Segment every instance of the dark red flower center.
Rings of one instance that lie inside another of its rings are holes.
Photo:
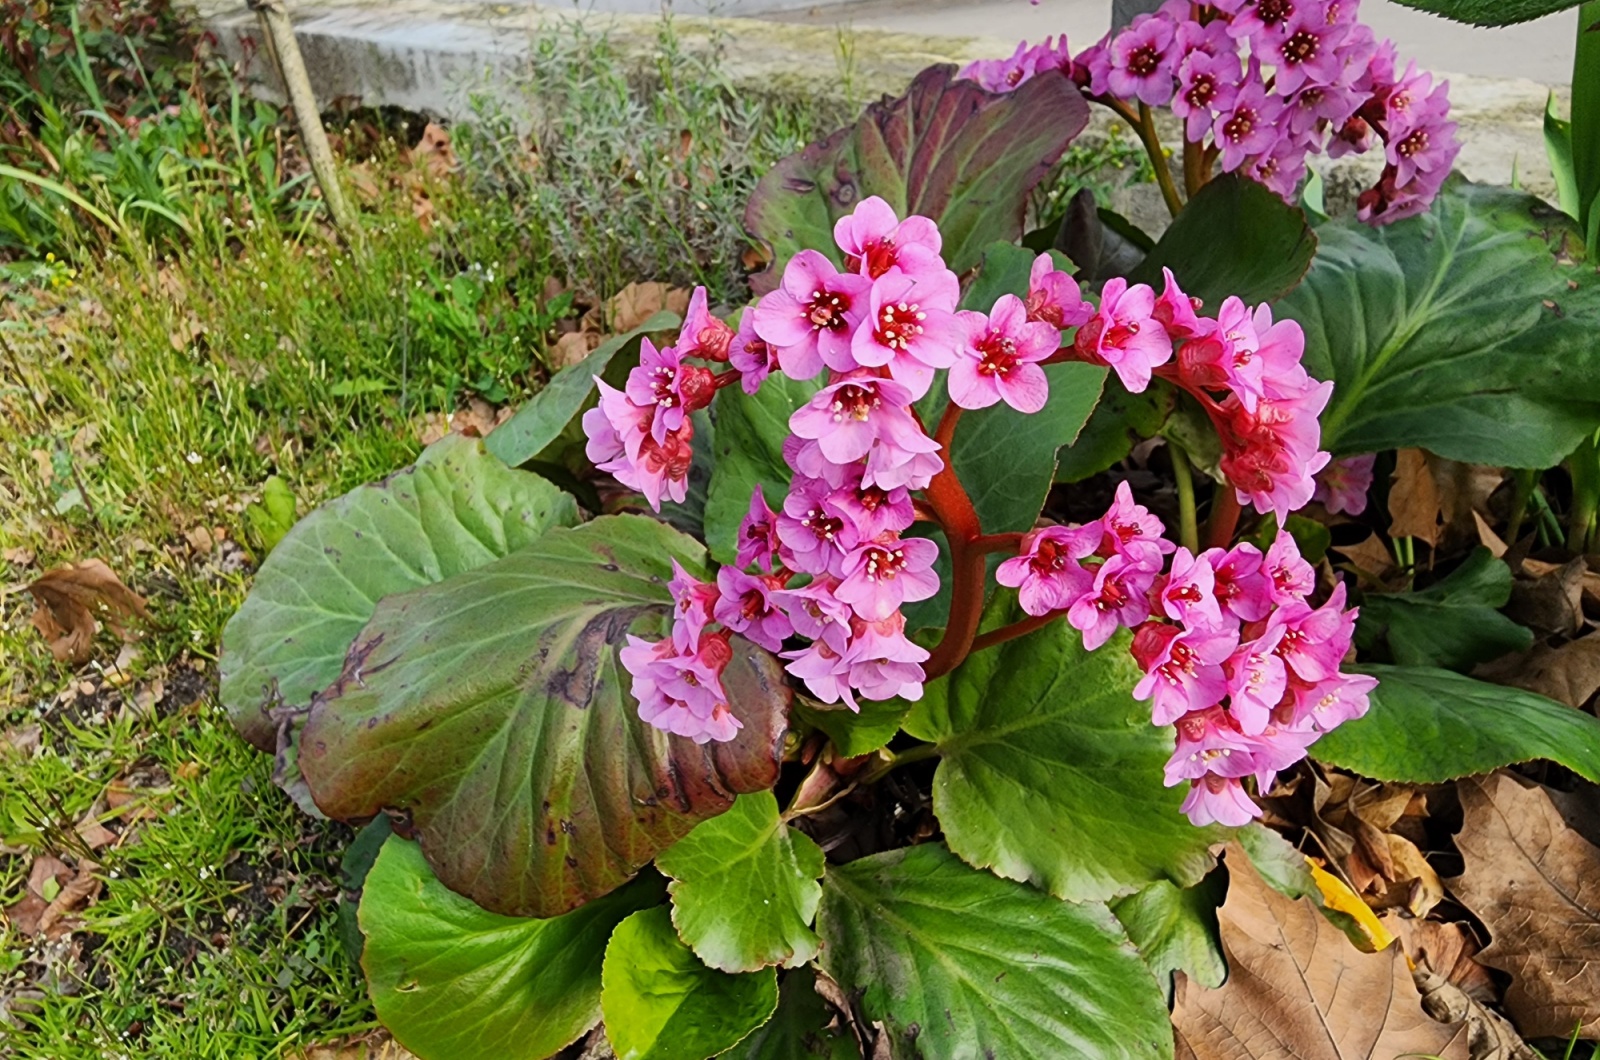
[[[1256,126],[1256,114],[1253,109],[1245,108],[1235,112],[1223,126],[1223,135],[1232,143],[1237,144],[1248,138],[1253,132]]]
[[[1018,360],[1016,344],[1012,339],[1002,334],[990,332],[978,343],[980,360],[977,371],[982,375],[1004,377],[1017,366]]]
[[[825,328],[831,331],[840,331],[848,325],[843,315],[851,309],[848,295],[819,288],[813,295],[807,307],[807,316],[814,330],[819,331]]]
[[[1429,146],[1429,137],[1426,129],[1417,129],[1399,143],[1396,147],[1397,153],[1403,157],[1412,158],[1425,152]]]
[[[872,581],[892,581],[906,566],[906,559],[904,549],[873,547],[868,549],[865,555],[865,576]]]
[[[1308,61],[1316,56],[1321,41],[1316,35],[1306,30],[1300,30],[1289,37],[1283,44],[1280,50],[1285,64],[1294,65]]]
[[[926,320],[926,313],[920,310],[920,303],[900,301],[885,304],[879,309],[875,338],[882,345],[896,351],[903,351],[909,348],[910,343],[923,333],[922,321]]]
[[[799,521],[801,525],[811,532],[819,542],[832,542],[845,525],[842,519],[828,514],[821,508],[813,507],[806,512]]]
[[[1160,68],[1160,54],[1153,45],[1146,44],[1134,49],[1128,56],[1128,69],[1139,77],[1147,77],[1153,74]]]
[[[879,405],[881,401],[875,390],[847,383],[834,392],[831,408],[836,422],[846,419],[865,421]]]
[[[1215,78],[1209,74],[1201,74],[1194,78],[1184,95],[1185,101],[1190,105],[1197,108],[1204,108],[1208,106],[1216,94],[1217,86]]]
[[[1270,27],[1282,23],[1292,16],[1294,12],[1294,7],[1291,0],[1259,0],[1257,7],[1258,16],[1265,25]]]

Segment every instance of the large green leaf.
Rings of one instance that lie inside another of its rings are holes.
[[[1163,767],[1173,748],[1173,732],[1152,726],[1148,706],[1134,702],[1130,692],[1141,676],[1123,634],[1093,653],[1084,651],[1078,632],[1059,620],[1034,633],[972,655],[950,675],[930,683],[903,727],[914,736],[937,743],[942,757],[934,778],[934,809],[951,850],[971,864],[1010,879],[1026,881],[1067,899],[1109,899],[1165,878],[1183,887],[1197,883],[1215,864],[1207,848],[1222,832],[1193,827],[1178,810],[1184,792],[1163,787]],[[985,625],[1020,616],[1012,599],[997,597]]]
[[[1230,294],[1250,304],[1275,300],[1294,288],[1305,275],[1318,244],[1303,212],[1262,185],[1235,174],[1224,174],[1207,183],[1168,227],[1152,251],[1128,277],[1130,281],[1150,284],[1159,292],[1164,285],[1162,266],[1170,267],[1185,292],[1201,298],[1211,313]]]
[[[1588,0],[1578,8],[1577,33],[1572,78],[1570,134],[1574,183],[1591,262],[1600,261],[1600,27],[1600,0]]]
[[[715,418],[714,461],[705,508],[705,538],[710,553],[721,564],[735,563],[739,524],[748,512],[754,489],[760,485],[768,506],[780,511],[793,473],[781,455],[790,416],[820,388],[823,380],[795,381],[777,372],[768,378],[754,396],[735,386],[719,390],[712,407]]]
[[[883,747],[898,733],[902,721],[912,706],[909,702],[898,698],[880,701],[859,699],[859,711],[853,711],[845,704],[823,704],[797,697],[794,708],[797,715],[829,736],[837,753],[845,757],[868,754]]]
[[[779,1001],[774,969],[735,976],[706,967],[677,936],[665,907],[637,912],[618,926],[604,954],[602,1003],[607,1035],[619,1060],[702,1060],[731,1048],[771,1017]]]
[[[1497,611],[1509,601],[1513,580],[1509,566],[1481,546],[1448,577],[1420,592],[1397,594],[1367,594],[1362,603],[1357,640],[1368,651],[1381,639],[1386,640],[1394,662],[1407,666],[1436,666],[1465,672],[1480,663],[1514,651],[1525,651],[1532,645],[1532,632]]]
[[[414,465],[326,504],[300,521],[272,552],[257,575],[251,594],[224,630],[220,690],[223,701],[240,732],[259,748],[273,750],[277,727],[265,711],[275,707],[304,707],[340,674],[348,649],[383,597],[441,581],[490,562],[535,541],[553,526],[572,526],[578,518],[573,499],[539,477],[508,468],[477,440],[452,434],[427,449]]]
[[[1022,235],[1027,198],[1089,120],[1087,104],[1068,78],[1052,73],[1033,78],[1011,93],[996,96],[968,80],[956,80],[954,66],[932,66],[917,76],[904,96],[875,103],[853,124],[779,162],[761,179],[746,209],[745,228],[771,247],[775,258],[770,269],[756,278],[757,290],[771,290],[790,256],[808,247],[837,256],[832,236],[833,224],[868,196],[880,196],[901,215],[927,215],[941,226],[944,260],[960,274],[978,263],[984,247],[996,240],[1014,242]]]
[[[360,924],[368,939],[362,962],[373,1002],[382,1023],[406,1048],[430,1060],[541,1060],[576,1040],[600,1019],[601,965],[609,935],[627,915],[661,902],[662,890],[659,878],[644,878],[582,908],[552,919],[515,918],[488,912],[439,883],[416,844],[393,836],[386,842],[368,876],[360,907]]]
[[[815,989],[816,977],[810,967],[802,967],[787,973],[780,982],[778,1008],[771,1019],[732,1049],[720,1055],[731,1060],[860,1060],[861,1054],[853,1036],[847,1029],[828,1030],[833,1014]]]
[[[862,1005],[869,1019],[883,1022],[894,1058],[930,1060],[989,1057],[1149,1058],[1173,1055],[1163,992],[1111,913],[1099,902],[1069,903],[968,867],[937,843],[886,852],[830,869],[817,922],[824,942],[820,963],[847,992],[863,991]]]
[[[1600,420],[1600,276],[1575,260],[1583,251],[1574,223],[1542,201],[1523,193],[1452,179],[1426,215],[1375,228],[1349,220],[1319,227],[1320,250],[1304,282],[1278,305],[1283,315],[1299,320],[1306,332],[1305,366],[1314,376],[1337,384],[1321,422],[1323,446],[1340,455],[1417,446],[1453,460],[1504,466],[1548,467],[1562,460]]]
[[[732,710],[745,726],[733,742],[696,745],[641,722],[615,651],[627,632],[656,639],[668,628],[670,560],[699,571],[704,554],[694,541],[649,518],[612,515],[572,529],[558,529],[506,558],[432,587],[385,599],[351,650],[343,675],[312,707],[302,744],[302,767],[318,805],[332,817],[361,819],[387,807],[409,812],[431,866],[445,884],[490,909],[513,915],[554,916],[614,889],[660,851],[733,803],[735,794],[769,787],[776,779],[789,694],[774,657],[739,640],[723,679]]]
[[[1182,889],[1161,880],[1134,894],[1113,901],[1110,907],[1171,999],[1175,972],[1181,971],[1196,981],[1213,988],[1221,986],[1227,975],[1227,965],[1221,949],[1216,913],[1226,893],[1225,876],[1215,869],[1200,884]]]
[[[1394,0],[1401,5],[1444,16],[1454,21],[1488,27],[1506,26],[1534,20],[1561,11],[1579,6],[1580,0]]]
[[[810,839],[782,822],[774,793],[763,791],[740,796],[730,811],[704,822],[657,859],[657,868],[671,878],[672,918],[679,935],[708,966],[727,972],[747,972],[774,965],[794,967],[809,961],[816,953],[817,938],[812,929],[825,861],[821,849]]]
[[[623,350],[636,350],[642,336],[675,329],[681,324],[681,317],[669,310],[660,310],[634,330],[607,339],[583,360],[556,373],[543,388],[509,419],[489,434],[485,442],[489,450],[509,465],[520,465],[534,458],[558,437],[595,391],[594,377],[602,376],[613,358]]]
[[[1379,679],[1367,716],[1346,723],[1320,739],[1310,750],[1315,759],[1382,781],[1438,783],[1538,758],[1556,762],[1593,781],[1600,782],[1600,719],[1530,692],[1479,681],[1447,670],[1373,665],[1359,668]]]

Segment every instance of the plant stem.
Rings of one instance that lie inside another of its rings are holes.
[[[955,430],[963,411],[962,407],[951,401],[946,405],[933,436],[934,440],[941,446],[944,451],[942,455],[948,468],[950,461],[949,451]]]
[[[984,549],[975,546],[982,536],[980,520],[970,498],[955,473],[951,456],[951,440],[961,412],[953,402],[945,410],[935,434],[945,466],[932,480],[923,498],[945,532],[950,553],[952,594],[949,619],[943,636],[924,668],[927,680],[931,680],[954,669],[968,653],[979,623],[983,601],[986,570]]]
[[[1586,553],[1593,537],[1597,510],[1600,506],[1600,451],[1596,448],[1595,438],[1591,435],[1585,439],[1567,461],[1572,483],[1572,501],[1569,513],[1566,542],[1569,550],[1575,553]]]
[[[1186,196],[1191,200],[1208,181],[1210,168],[1206,161],[1202,145],[1185,140],[1183,152],[1183,166]]]
[[[1139,105],[1139,120],[1136,127],[1153,164],[1156,179],[1171,216],[1175,218],[1182,212],[1183,204],[1172,177],[1171,167],[1162,147],[1155,125],[1153,110],[1141,101]]]
[[[989,535],[983,535],[973,540],[972,547],[980,552],[987,553],[1002,551],[1013,551],[1020,546],[1022,539],[1025,535],[1019,532],[1011,532]]]
[[[856,786],[866,786],[876,782],[893,770],[908,764],[938,756],[940,752],[936,744],[927,743],[914,746],[898,753],[889,752],[886,759],[864,771],[856,781]]]
[[[1173,469],[1179,504],[1179,534],[1181,544],[1195,554],[1200,552],[1193,476],[1190,463],[1186,453],[1181,446],[1169,440],[1168,447]]]
[[[1064,617],[1068,609],[1063,608],[1048,612],[1043,615],[1029,617],[1012,624],[992,630],[975,638],[970,651],[976,652],[1028,634],[1044,627],[1053,621]]]
[[[1514,544],[1519,535],[1540,474],[1538,469],[1516,469],[1514,473],[1514,491],[1508,524],[1507,537],[1508,544]]]
[[[1226,484],[1215,490],[1212,509],[1207,526],[1207,547],[1228,548],[1231,544],[1242,510],[1235,491]]]

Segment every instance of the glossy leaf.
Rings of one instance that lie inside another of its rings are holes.
[[[1541,696],[1514,688],[1494,685],[1439,668],[1374,666],[1359,668],[1379,679],[1367,716],[1346,723],[1320,739],[1309,752],[1316,759],[1381,781],[1436,783],[1536,759],[1555,761],[1590,780],[1600,782],[1600,719]]]
[[[1489,27],[1505,26],[1530,21],[1579,6],[1580,0],[1394,0],[1401,5],[1443,16],[1457,22]]]
[[[432,587],[385,599],[350,651],[344,675],[313,706],[302,744],[302,766],[318,805],[334,818],[363,818],[387,807],[408,812],[430,863],[445,884],[492,910],[514,915],[554,916],[610,891],[699,822],[727,810],[737,793],[769,788],[776,778],[789,694],[774,657],[739,640],[723,679],[732,710],[745,726],[733,742],[697,745],[641,723],[615,651],[627,632],[658,639],[668,627],[670,559],[700,571],[704,554],[692,540],[649,518],[613,515],[551,533],[507,558]]]
[[[1387,642],[1393,661],[1404,666],[1435,666],[1462,671],[1510,652],[1527,650],[1532,644],[1532,632],[1498,612],[1511,596],[1513,579],[1509,566],[1481,546],[1448,577],[1420,592],[1397,594],[1367,594],[1362,603],[1357,636],[1364,650],[1370,650],[1380,639]]]
[[[1281,314],[1298,320],[1306,330],[1305,366],[1317,378],[1334,380],[1335,390],[1321,421],[1323,446],[1338,455],[1417,446],[1449,459],[1500,466],[1545,467],[1559,463],[1600,420],[1600,345],[1592,340],[1600,321],[1600,275],[1575,260],[1583,250],[1572,220],[1530,195],[1453,179],[1435,201],[1431,213],[1376,229],[1350,220],[1319,227],[1320,250],[1304,282],[1280,303]]]
[[[659,878],[643,879],[563,916],[545,920],[508,917],[488,912],[438,883],[416,844],[393,836],[385,843],[366,880],[359,919],[368,941],[362,962],[378,1017],[403,1046],[423,1057],[456,1060],[541,1060],[579,1038],[600,1019],[601,963],[611,931],[630,913],[659,903],[663,895]]]
[[[860,1050],[853,1036],[847,1029],[828,1030],[833,1018],[832,1011],[815,990],[816,976],[809,966],[787,972],[780,983],[778,1008],[771,1019],[732,1049],[720,1055],[727,1060],[861,1060]]]
[[[508,420],[488,435],[484,445],[508,465],[516,466],[533,459],[561,434],[572,419],[580,413],[595,390],[594,377],[602,375],[617,353],[636,351],[642,336],[677,329],[682,319],[672,311],[662,310],[655,313],[636,329],[607,339],[582,361],[559,371],[525,404]]]
[[[705,539],[712,556],[721,564],[732,564],[736,560],[738,527],[748,511],[754,489],[759,485],[770,508],[780,511],[793,473],[782,457],[783,444],[789,433],[788,418],[822,386],[822,377],[801,383],[777,373],[769,377],[755,395],[746,395],[740,387],[726,387],[717,393],[712,407],[716,426],[713,448],[716,455],[709,484],[705,512]]]
[[[1226,893],[1225,876],[1216,870],[1194,887],[1180,888],[1161,880],[1134,894],[1116,900],[1109,906],[1171,999],[1175,972],[1181,971],[1191,979],[1210,987],[1220,986],[1228,974],[1219,939],[1216,912]]]
[[[251,593],[224,630],[220,693],[232,720],[246,738],[263,750],[274,750],[277,725],[265,712],[272,707],[301,708],[340,675],[348,649],[382,598],[438,582],[493,561],[540,538],[549,528],[577,523],[575,501],[538,476],[510,469],[475,440],[452,434],[427,449],[414,465],[327,503],[299,522],[272,552],[258,572]]]
[[[601,1001],[607,1035],[619,1060],[702,1060],[731,1048],[768,1020],[777,1008],[778,993],[774,969],[735,976],[706,967],[674,932],[668,909],[660,907],[635,913],[617,927],[605,952]]]
[[[795,709],[799,716],[828,735],[840,756],[851,757],[866,754],[884,747],[894,736],[912,705],[906,701],[898,698],[882,701],[859,699],[860,712],[851,711],[845,704],[828,705],[796,698]]]
[[[829,870],[817,925],[824,940],[821,965],[847,993],[862,992],[862,1006],[869,1020],[882,1021],[892,1056],[898,1060],[1009,1057],[1153,1058],[1173,1055],[1163,993],[1115,919],[1101,903],[1064,903],[1033,889],[968,867],[935,842],[870,856]]]
[[[1178,809],[1185,793],[1162,786],[1163,767],[1173,748],[1172,730],[1152,726],[1148,707],[1131,699],[1140,672],[1128,652],[1125,633],[1093,653],[1084,651],[1080,635],[1060,620],[1039,631],[972,655],[949,676],[933,681],[903,726],[911,735],[937,743],[942,757],[934,778],[934,808],[950,849],[969,863],[1006,878],[1029,882],[1061,898],[1102,900],[1130,893],[1163,878],[1184,887],[1198,882],[1215,864],[1207,848],[1221,833],[1193,827]],[[991,605],[988,627],[1020,614],[1012,601]]]
[[[1162,266],[1170,267],[1184,291],[1203,300],[1211,316],[1226,297],[1236,295],[1249,304],[1276,300],[1294,288],[1306,274],[1317,248],[1317,239],[1301,210],[1288,204],[1263,185],[1234,174],[1224,174],[1206,183],[1165,231],[1152,251],[1129,275],[1129,281],[1149,283],[1159,292],[1163,287]]]
[[[803,247],[834,254],[833,223],[867,196],[881,196],[902,216],[919,213],[938,222],[943,236],[943,256],[958,274],[977,264],[984,248],[994,241],[1015,242],[1021,235],[1028,196],[1088,122],[1088,105],[1068,78],[1053,73],[1035,77],[1007,95],[991,94],[971,81],[954,79],[954,66],[932,66],[917,76],[904,96],[875,103],[853,124],[779,162],[758,184],[746,210],[745,227],[773,250],[773,265],[753,281],[758,291],[772,290],[787,260]]]
[[[777,801],[769,790],[739,796],[732,810],[706,821],[656,859],[658,869],[671,878],[672,918],[679,935],[708,966],[727,972],[748,972],[775,965],[793,968],[808,961],[816,954],[817,938],[811,927],[819,897],[824,861],[821,849],[809,838],[781,821]]]

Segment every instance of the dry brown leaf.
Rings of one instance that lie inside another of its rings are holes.
[[[580,363],[596,348],[600,345],[602,338],[599,334],[588,331],[574,331],[562,335],[555,343],[550,356],[550,369],[558,370]]]
[[[609,321],[609,330],[615,334],[634,330],[659,311],[667,309],[681,315],[686,312],[690,295],[689,291],[653,281],[630,283],[608,301],[605,314]]]
[[[1229,874],[1228,896],[1217,917],[1231,975],[1222,988],[1206,990],[1180,976],[1173,1017],[1178,1058],[1198,1060],[1253,1060],[1257,1058],[1308,1060],[1345,1060],[1356,1057],[1389,1059],[1408,1054],[1424,1054],[1451,1060],[1469,1060],[1465,1026],[1437,1023],[1424,1014],[1404,956],[1396,946],[1374,954],[1359,953],[1307,898],[1292,900],[1265,885],[1238,845],[1231,844],[1224,858]]]
[[[513,410],[509,407],[497,408],[481,398],[473,397],[470,401],[468,407],[457,411],[451,418],[451,429],[455,432],[471,437],[484,438],[512,414]]]
[[[8,728],[0,733],[0,752],[19,754],[25,756],[30,755],[40,746],[42,729],[38,723]]]
[[[444,412],[431,412],[415,421],[414,426],[420,443],[424,446],[432,445],[450,433],[450,419]]]
[[[419,164],[435,179],[443,179],[454,173],[459,167],[459,161],[454,151],[449,132],[437,123],[430,122],[425,126],[420,141],[411,151],[411,158],[414,163]]]
[[[1589,635],[1555,647],[1537,643],[1530,651],[1509,656],[1477,668],[1473,675],[1498,683],[1525,689],[1580,709],[1600,690],[1600,635]]]
[[[28,586],[38,605],[32,617],[32,624],[48,641],[56,659],[78,665],[91,656],[98,617],[119,636],[128,639],[123,622],[134,617],[149,620],[145,599],[128,589],[111,569],[100,560],[93,559],[51,570]]]
[[[67,932],[69,925],[66,920],[70,915],[92,903],[102,889],[102,880],[95,874],[99,866],[91,861],[81,861],[73,877],[61,886],[60,891],[40,916],[37,932],[49,938],[55,938]]]
[[[1397,451],[1396,464],[1388,499],[1391,524],[1388,533],[1391,538],[1414,537],[1434,547],[1439,539],[1443,501],[1430,468],[1427,454],[1417,449],[1402,449]]]
[[[1422,966],[1413,968],[1413,980],[1421,996],[1422,1007],[1429,1016],[1442,1023],[1464,1023],[1468,1029],[1468,1047],[1471,1060],[1544,1060],[1539,1054],[1526,1044],[1505,1018],[1469,996],[1458,986],[1445,977]]]
[[[1504,999],[1508,1014],[1526,1037],[1566,1037],[1581,1023],[1585,1038],[1600,1032],[1600,851],[1568,826],[1544,789],[1503,772],[1489,776],[1463,779],[1458,786],[1465,821],[1456,841],[1464,862],[1463,874],[1449,881],[1450,890],[1486,925],[1492,939],[1478,956],[1480,962],[1509,973],[1513,979]]]
[[[44,854],[36,857],[31,867],[22,898],[4,910],[7,921],[19,934],[30,937],[39,933],[41,919],[52,901],[46,895],[52,885],[60,887],[73,877],[72,869],[53,855]]]
[[[1379,919],[1398,940],[1409,960],[1443,976],[1463,990],[1469,997],[1484,1003],[1495,1003],[1498,998],[1498,990],[1487,970],[1473,959],[1481,948],[1477,939],[1466,926],[1460,923],[1410,917],[1396,912],[1387,912]]]
[[[1481,514],[1474,509],[1472,514],[1478,537],[1479,543],[1490,550],[1491,554],[1496,558],[1504,558],[1508,551],[1508,547],[1506,543],[1493,529]]]
[[[302,1051],[289,1053],[290,1060],[416,1060],[415,1056],[381,1032],[370,1039],[341,1043],[314,1045]]]
[[[1351,546],[1334,546],[1334,551],[1345,557],[1370,585],[1379,585],[1394,566],[1392,554],[1382,538],[1375,533],[1370,533],[1363,541]]]
[[[1510,600],[1505,610],[1508,617],[1541,633],[1571,636],[1583,628],[1584,622],[1582,607],[1583,582],[1587,569],[1583,559],[1579,558],[1559,566],[1526,559],[1522,565],[1522,573],[1534,575],[1531,579],[1523,577],[1515,580]]]

